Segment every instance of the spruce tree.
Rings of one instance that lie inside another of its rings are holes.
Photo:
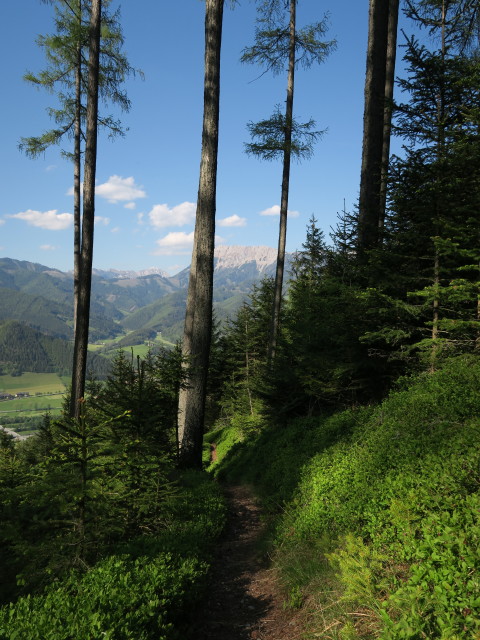
[[[327,29],[327,18],[301,29],[296,28],[296,12],[297,0],[265,0],[260,6],[254,45],[245,49],[242,56],[242,62],[259,64],[266,70],[277,74],[287,69],[287,84],[285,114],[281,113],[278,106],[270,119],[247,125],[254,141],[246,145],[247,152],[263,159],[270,160],[280,157],[283,163],[278,246],[274,296],[269,343],[269,362],[271,367],[274,363],[278,337],[284,273],[291,158],[307,158],[313,153],[313,145],[322,132],[314,130],[315,122],[311,120],[303,124],[296,121],[293,114],[295,79],[295,70],[300,65],[308,69],[314,62],[321,63],[335,46],[335,41],[325,42],[321,40]]]

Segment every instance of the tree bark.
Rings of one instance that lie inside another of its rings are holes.
[[[388,172],[389,166],[392,116],[396,58],[397,38],[399,7],[399,0],[390,0],[388,24],[386,68],[385,95],[383,132],[382,162],[381,169],[380,204],[378,224],[379,230],[383,230],[385,217],[387,193]]]
[[[268,367],[273,366],[276,353],[279,330],[285,260],[285,254],[290,176],[293,109],[294,91],[295,57],[296,13],[296,0],[290,0],[289,45],[289,57],[285,119],[285,131],[281,196],[279,234],[276,271],[274,289],[274,296],[268,357]]]
[[[379,235],[378,230],[380,201],[381,174],[384,131],[384,116],[389,7],[389,0],[370,0],[365,93],[364,125],[359,205],[358,236],[358,253],[361,260],[365,257],[365,252],[377,245]]]
[[[74,137],[74,272],[73,276],[74,292],[74,337],[76,332],[76,318],[79,290],[80,273],[81,229],[81,120],[81,91],[82,43],[79,41],[77,45],[77,54],[75,76],[75,114]],[[79,22],[81,28],[82,14],[82,3],[79,1]]]
[[[80,261],[80,275],[76,316],[76,326],[74,348],[72,383],[70,406],[70,416],[78,418],[81,414],[81,406],[85,389],[86,368],[89,326],[91,285],[93,253],[94,219],[95,207],[95,182],[97,147],[100,39],[101,25],[101,0],[91,0],[91,9],[89,43],[88,83],[87,96],[86,133],[83,199],[82,236],[82,243]]]
[[[220,84],[220,57],[224,0],[206,0],[205,31],[205,56],[204,107],[200,171],[193,253],[190,273],[182,352],[184,363],[188,367],[185,387],[179,391],[179,465],[185,468],[202,468],[202,447],[206,392],[212,324],[212,307],[217,166]]]

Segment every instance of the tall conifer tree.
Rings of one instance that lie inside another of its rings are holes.
[[[256,63],[277,74],[287,69],[287,83],[285,113],[281,113],[278,107],[272,117],[267,120],[249,124],[249,129],[254,142],[246,145],[246,152],[267,160],[282,157],[282,179],[278,246],[271,328],[269,342],[269,362],[271,367],[275,358],[279,328],[284,271],[291,159],[309,157],[313,152],[313,145],[322,132],[314,131],[315,122],[311,120],[302,124],[295,121],[293,114],[295,79],[295,71],[299,64],[308,69],[314,62],[322,62],[335,45],[335,41],[323,42],[319,38],[325,34],[327,27],[327,18],[299,30],[296,25],[296,12],[297,0],[264,0],[260,6],[258,23],[262,26],[256,30],[255,44],[243,51],[242,62]]]
[[[85,390],[85,385],[89,328],[94,228],[95,200],[95,183],[97,152],[98,111],[100,59],[101,15],[101,0],[91,0],[91,11],[89,36],[88,90],[87,99],[86,122],[86,138],[84,171],[83,206],[80,264],[80,273],[78,289],[78,298],[76,308],[74,353],[71,390],[70,415],[79,419],[81,412],[81,404]]]
[[[85,0],[56,0],[55,4],[55,34],[39,37],[38,44],[44,49],[48,63],[47,69],[37,74],[29,72],[24,76],[26,81],[55,93],[60,106],[48,110],[57,126],[39,136],[23,137],[19,147],[34,159],[43,153],[49,146],[62,144],[65,138],[73,139],[73,150],[62,150],[63,155],[73,161],[74,172],[74,325],[76,330],[77,304],[79,294],[82,260],[81,181],[82,141],[86,139],[86,103],[88,92],[88,58],[91,8]],[[130,103],[125,92],[119,88],[126,76],[134,71],[122,52],[123,38],[118,19],[118,12],[111,14],[107,11],[110,0],[104,0],[101,12],[102,30],[99,48],[99,96],[105,102],[113,103],[128,112]],[[111,136],[124,134],[120,122],[109,115],[99,115],[97,110],[98,126],[108,129]]]
[[[224,0],[206,0],[205,29],[205,53],[204,106],[201,159],[193,253],[189,281],[182,352],[188,371],[186,382],[179,395],[179,463],[185,467],[202,467],[202,445],[209,357],[212,326],[212,309],[216,199],[220,82],[220,58]]]
[[[379,235],[379,227],[383,226],[385,196],[383,192],[385,188],[385,176],[387,165],[386,157],[389,151],[387,144],[390,132],[390,113],[387,92],[393,91],[393,79],[395,63],[394,52],[396,45],[396,30],[398,15],[398,2],[394,0],[370,0],[369,11],[369,23],[365,88],[365,101],[362,158],[359,203],[358,234],[358,251],[361,261],[365,259],[365,252],[377,246]],[[390,40],[390,56],[388,55]]]

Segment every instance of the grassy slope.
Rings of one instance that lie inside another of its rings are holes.
[[[306,600],[312,636],[339,639],[380,638],[387,640],[480,638],[480,557],[477,551],[480,537],[480,359],[461,357],[448,362],[442,371],[420,377],[394,393],[379,407],[347,411],[322,419],[297,420],[283,428],[271,428],[230,447],[235,438],[228,430],[214,435],[220,459],[215,471],[231,480],[253,483],[275,519],[276,562],[282,567],[290,601],[297,605]]]
[[[65,386],[61,378],[56,373],[38,373],[26,372],[19,376],[14,376],[6,375],[0,376],[0,390],[13,394],[18,393],[23,391],[27,391],[31,394],[40,393],[47,393],[64,392]]]

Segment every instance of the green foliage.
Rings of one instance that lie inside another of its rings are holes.
[[[142,536],[131,541],[116,553],[100,561],[85,573],[73,572],[61,581],[54,582],[42,595],[21,597],[18,601],[0,609],[0,638],[7,640],[21,638],[63,640],[70,638],[110,638],[114,640],[181,640],[190,624],[189,613],[204,588],[212,545],[223,527],[225,511],[220,491],[204,474],[190,473],[179,478],[180,494],[171,506],[170,521],[158,535],[151,537]]]
[[[64,137],[73,138],[75,129],[76,113],[77,105],[80,113],[79,126],[84,129],[86,110],[85,104],[87,91],[86,55],[89,34],[88,25],[89,16],[82,4],[77,1],[69,5],[64,3],[55,3],[55,31],[53,35],[39,36],[37,43],[44,51],[48,64],[47,68],[36,75],[31,72],[25,74],[24,79],[35,86],[44,88],[50,92],[57,92],[58,106],[47,110],[56,126],[40,135],[22,138],[19,146],[29,157],[37,158],[51,146],[60,144]],[[121,83],[134,71],[122,52],[123,38],[119,21],[119,12],[109,13],[107,0],[102,15],[99,88],[100,96],[104,103],[112,102],[125,111],[129,110],[130,102],[125,92],[120,89]],[[107,129],[111,137],[124,134],[121,124],[110,115],[98,117],[98,125]],[[79,66],[79,76],[80,85],[76,94],[76,73]],[[73,152],[63,151],[66,157],[73,158]]]
[[[6,524],[1,539],[10,550],[8,565],[16,568],[16,574],[22,573],[25,589],[39,588],[72,567],[84,567],[97,561],[111,547],[140,534],[155,535],[164,528],[170,502],[178,491],[172,478],[175,447],[176,399],[180,378],[180,363],[178,351],[172,351],[150,357],[145,362],[129,360],[121,352],[116,360],[112,374],[105,383],[93,382],[80,419],[75,421],[64,416],[54,421],[47,417],[37,436],[16,446],[19,455],[14,457],[20,480],[13,486],[8,485],[0,505],[1,516]]]
[[[258,27],[255,33],[255,44],[243,50],[241,61],[245,63],[258,64],[274,74],[280,73],[287,68],[289,53],[289,17],[283,2],[276,0],[266,0],[259,5]],[[313,64],[322,62],[336,46],[336,41],[321,41],[328,28],[328,18],[326,14],[322,21],[307,26],[302,29],[297,29],[295,37],[296,59],[296,65],[308,68]]]
[[[261,410],[261,402],[264,384],[263,379],[267,358],[267,350],[274,286],[273,278],[266,277],[257,285],[253,285],[249,298],[240,308],[236,317],[227,324],[219,341],[223,362],[221,374],[222,395],[219,400],[220,408],[220,420],[229,420],[238,414],[256,416]]]
[[[73,350],[72,344],[64,339],[52,337],[20,322],[11,320],[0,326],[0,346],[1,360],[0,364],[3,372],[18,375],[24,372],[43,373],[55,372],[61,375],[67,375],[71,373]],[[89,371],[99,378],[104,378],[110,370],[110,362],[101,355],[89,353],[87,359]]]
[[[174,625],[181,613],[187,608],[207,571],[207,564],[198,561],[173,559],[170,554],[162,554],[154,558],[142,557],[133,560],[126,556],[112,556],[98,564],[83,577],[73,574],[59,586],[51,586],[43,596],[21,598],[16,604],[0,611],[0,639],[11,640],[28,637],[32,640],[79,638],[122,640],[133,639],[146,640],[152,638],[163,640],[178,638]]]
[[[247,154],[256,156],[264,160],[272,160],[282,158],[287,148],[285,135],[288,128],[291,128],[291,141],[287,145],[292,157],[298,160],[311,158],[313,154],[313,147],[316,141],[321,137],[324,132],[312,130],[316,124],[314,119],[302,124],[293,119],[288,125],[285,117],[280,111],[279,105],[277,105],[273,114],[268,120],[263,120],[256,123],[251,122],[247,125],[250,135],[254,142],[244,144]]]
[[[445,361],[438,371],[406,380],[378,407],[342,412],[327,417],[293,420],[281,427],[269,428],[234,445],[218,467],[225,478],[252,482],[267,506],[276,514],[276,562],[283,568],[287,593],[316,596],[317,590],[328,603],[327,591],[332,588],[341,593],[335,611],[338,638],[383,638],[387,640],[414,638],[450,639],[475,637],[479,634],[480,568],[477,550],[480,527],[480,461],[480,395],[480,362],[475,356],[461,356]],[[329,603],[320,615],[328,617]],[[333,580],[332,572],[336,572],[338,583]]]

